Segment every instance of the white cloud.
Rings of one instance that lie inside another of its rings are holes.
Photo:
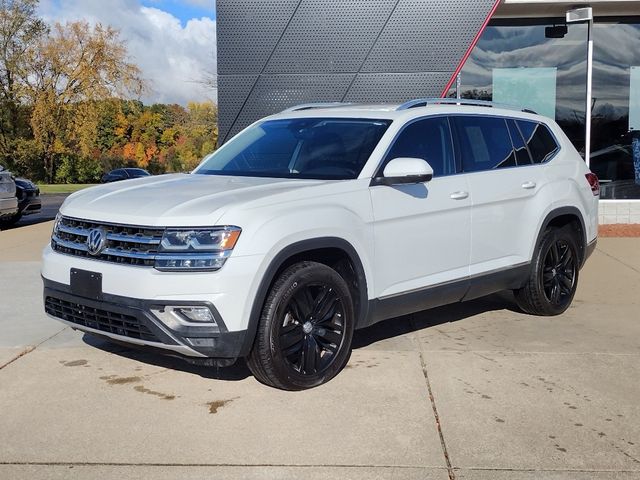
[[[216,22],[210,18],[191,19],[182,27],[180,20],[169,13],[157,8],[141,6],[137,0],[50,0],[41,0],[40,13],[46,20],[62,22],[80,20],[112,26],[120,30],[121,36],[128,48],[130,59],[139,66],[150,85],[151,90],[141,99],[146,103],[176,103],[185,104],[189,101],[215,100],[215,91],[204,86],[200,83],[207,74],[216,73]],[[189,0],[196,3],[200,0]]]

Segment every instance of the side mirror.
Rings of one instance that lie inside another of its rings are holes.
[[[378,177],[374,179],[374,185],[385,185],[390,186],[394,185],[423,183],[431,181],[433,177],[433,169],[426,160],[418,158],[410,158],[402,157],[391,160],[384,169],[382,177]]]

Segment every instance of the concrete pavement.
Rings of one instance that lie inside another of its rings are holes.
[[[540,479],[640,478],[640,296],[640,240],[604,239],[582,273],[575,305],[562,317],[538,318],[518,313],[508,293],[388,321],[357,333],[354,352],[347,368],[329,384],[311,391],[290,393],[269,389],[256,382],[241,362],[227,370],[193,367],[176,360],[132,351],[74,332],[43,315],[38,257],[51,229],[51,222],[0,232],[0,367],[0,422],[0,478],[257,478],[317,478]]]

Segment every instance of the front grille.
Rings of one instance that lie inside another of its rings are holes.
[[[78,325],[87,327],[109,333],[151,342],[161,342],[151,331],[134,316],[107,310],[103,308],[97,308],[48,296],[45,301],[45,311],[49,314],[53,316]]]
[[[153,266],[158,249],[164,233],[164,229],[160,228],[131,226],[102,223],[65,217],[61,217],[55,226],[51,243],[53,250],[65,254],[95,259],[115,263],[138,266]],[[90,231],[99,228],[106,232],[106,242],[101,253],[94,256],[89,253],[86,242]]]

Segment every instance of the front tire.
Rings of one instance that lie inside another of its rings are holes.
[[[524,287],[514,292],[518,306],[526,313],[543,316],[552,316],[561,314],[568,309],[572,302],[577,288],[579,273],[579,257],[576,234],[568,228],[553,228],[546,231],[535,254],[529,278]]]
[[[305,261],[293,265],[285,270],[276,280],[270,290],[263,308],[252,350],[247,358],[247,364],[254,375],[260,382],[284,390],[302,390],[315,387],[328,382],[344,367],[350,355],[355,321],[353,302],[348,285],[336,271],[323,264]]]
[[[0,220],[0,227],[6,228],[12,226],[18,222],[22,217],[22,213],[17,213],[13,215]]]

